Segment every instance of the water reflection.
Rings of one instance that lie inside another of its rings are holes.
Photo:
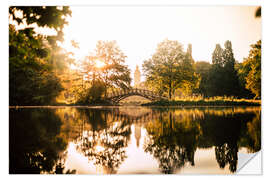
[[[55,114],[55,110],[47,109],[21,109],[17,110],[13,109],[10,109],[9,118],[10,116],[9,127],[9,135],[10,139],[9,144],[9,173],[28,174],[51,173],[75,173],[75,171],[68,170],[65,172],[62,169],[62,162],[65,158],[65,154],[64,152],[67,146],[67,141],[60,134],[61,119]]]
[[[86,118],[85,121],[92,127],[87,130],[83,130],[83,132],[79,138],[75,139],[77,145],[77,149],[85,155],[89,160],[94,161],[95,166],[101,167],[104,173],[112,174],[116,173],[119,166],[124,160],[126,158],[125,151],[125,147],[126,147],[130,137],[131,131],[129,124],[125,121],[117,122],[113,122],[109,127],[108,123],[108,119],[112,118],[112,112],[110,111],[106,113],[100,110],[79,109],[79,113],[82,114]]]
[[[235,172],[237,167],[238,153],[242,147],[250,153],[259,151],[261,147],[261,136],[260,107],[236,108],[156,108],[134,107],[115,107],[77,108],[65,107],[63,108],[28,108],[10,109],[10,140],[9,147],[10,173],[26,173],[30,174],[39,173],[50,173],[59,174],[80,173],[80,167],[71,168],[66,162],[72,154],[77,153],[88,159],[95,167],[93,171],[85,172],[90,174],[95,173],[109,174],[124,173],[135,173],[140,165],[133,161],[133,155],[139,157],[146,156],[150,158],[141,159],[145,164],[148,173],[156,173],[156,169],[161,173],[180,173],[189,166],[196,170],[195,156],[201,156],[201,152],[209,152],[209,150],[214,149],[213,155],[216,160],[216,167],[225,171]],[[76,147],[73,153],[69,152],[68,147],[71,142]],[[136,154],[136,149],[141,149],[140,154]],[[134,146],[132,146],[134,138]]]

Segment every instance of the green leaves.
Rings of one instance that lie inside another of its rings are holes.
[[[183,52],[182,44],[177,41],[165,40],[159,44],[156,51],[153,55],[149,60],[144,61],[143,70],[146,76],[146,83],[159,92],[163,94],[166,88],[168,91],[169,98],[171,98],[176,89],[184,86],[184,84],[196,81],[193,65],[193,60],[191,54]],[[191,53],[191,48],[192,47],[187,51]]]

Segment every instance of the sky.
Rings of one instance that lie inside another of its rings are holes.
[[[250,49],[250,45],[261,39],[261,19],[254,17],[257,6],[71,6],[72,13],[72,17],[68,18],[69,24],[64,28],[65,40],[64,47],[70,50],[70,41],[74,40],[79,43],[80,49],[75,52],[77,59],[81,58],[94,50],[98,40],[116,40],[117,44],[127,57],[126,62],[133,74],[137,64],[141,68],[143,61],[148,59],[154,54],[158,43],[162,42],[166,37],[170,40],[178,40],[186,48],[189,43],[192,44],[192,54],[195,61],[207,61],[211,62],[211,57],[215,47],[219,43],[223,47],[226,40],[231,40],[235,58],[238,62],[242,62],[244,57],[247,57]]]

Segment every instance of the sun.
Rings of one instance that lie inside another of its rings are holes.
[[[95,67],[100,68],[104,67],[106,64],[102,61],[98,59],[95,61]]]

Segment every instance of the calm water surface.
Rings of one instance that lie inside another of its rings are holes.
[[[136,107],[119,107],[67,107],[21,108],[15,109],[10,107],[9,114],[9,172],[19,174],[50,173],[68,174],[72,173],[81,174],[161,174],[165,173],[188,174],[198,173],[215,174],[226,174],[235,173],[237,169],[239,153],[255,153],[261,149],[261,107],[223,107],[215,108],[211,107],[199,108],[159,108],[134,106]]]

